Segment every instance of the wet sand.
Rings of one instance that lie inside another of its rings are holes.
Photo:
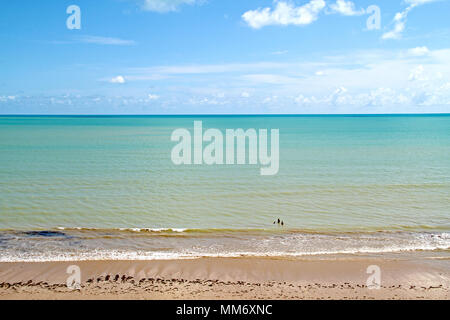
[[[187,260],[121,261],[103,261],[0,263],[0,299],[245,299],[384,299],[450,299],[450,260],[399,260],[379,258],[317,259],[247,258],[202,258]],[[81,288],[77,290],[68,289],[66,282],[68,277],[67,268],[72,265],[77,265],[81,271]],[[380,266],[381,273],[381,289],[369,289],[366,284],[368,277],[367,268],[372,265]]]

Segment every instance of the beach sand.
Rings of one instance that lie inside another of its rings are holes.
[[[145,261],[103,261],[0,263],[0,299],[195,299],[247,299],[251,300],[302,299],[450,299],[450,260],[444,259],[431,261],[415,260],[402,260],[377,258],[325,259],[237,258],[200,258],[187,260]],[[81,271],[81,290],[71,290],[66,286],[67,266],[78,265]],[[369,289],[365,284],[370,275],[366,272],[369,265],[378,265],[381,271],[381,289]]]

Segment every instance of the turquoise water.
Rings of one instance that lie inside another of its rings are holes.
[[[252,254],[291,255],[349,252],[380,252],[422,250],[449,250],[450,243],[450,115],[420,116],[238,116],[144,117],[0,117],[0,248],[0,260],[34,259],[46,251],[46,259],[87,258],[106,258]],[[203,120],[203,128],[234,129],[280,129],[280,170],[276,176],[260,176],[260,165],[209,166],[205,165],[175,166],[169,157],[176,143],[170,141],[171,132],[179,127],[192,130],[194,121]],[[279,217],[285,222],[284,228],[272,223]],[[32,233],[28,231],[51,231],[55,233]]]

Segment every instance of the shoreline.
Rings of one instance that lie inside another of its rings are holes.
[[[0,255],[0,263],[5,262],[87,261],[96,260],[166,260],[226,257],[231,258],[249,257],[272,258],[286,257],[294,259],[302,259],[306,257],[327,256],[377,256],[388,257],[410,255],[434,255],[450,253],[450,234],[447,226],[441,230],[403,231],[393,230],[377,231],[331,232],[277,228],[269,229],[228,229],[150,228],[115,228],[111,229],[81,228],[65,228],[60,227],[24,231],[14,230],[0,231],[0,243],[3,249]]]
[[[284,299],[450,299],[450,259],[429,260],[415,259],[394,259],[383,257],[356,257],[339,258],[322,258],[308,259],[243,257],[239,258],[207,258],[172,260],[130,261],[29,262],[0,262],[0,300],[7,299],[147,299],[153,300],[166,299],[232,299],[265,300]],[[77,265],[81,272],[81,290],[70,290],[66,284],[68,266]],[[377,265],[381,272],[381,289],[369,289],[366,284],[368,278],[367,267]]]

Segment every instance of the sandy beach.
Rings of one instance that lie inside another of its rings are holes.
[[[156,261],[94,261],[26,263],[0,263],[0,299],[177,299],[243,299],[256,300],[279,299],[450,299],[450,261],[446,259],[432,261],[414,260],[394,260],[378,258],[326,259],[218,258],[202,258],[200,259]],[[81,289],[71,291],[66,284],[67,276],[67,266],[78,265],[81,271]],[[369,265],[378,265],[381,271],[381,289],[370,289],[365,285],[369,275],[366,272]]]

